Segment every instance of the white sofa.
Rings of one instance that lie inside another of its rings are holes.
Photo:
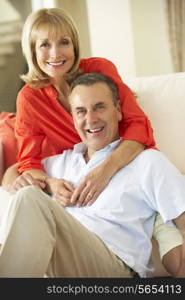
[[[127,81],[128,86],[136,93],[138,98],[137,100],[139,104],[148,116],[151,121],[158,147],[162,151],[163,151],[182,173],[185,174],[185,72],[180,73],[175,73],[164,75],[149,77],[140,77]]]
[[[183,175],[185,175],[185,71],[180,73],[174,73],[166,75],[147,77],[141,77],[135,78],[126,82],[129,87],[136,93],[138,103],[149,117],[151,121],[154,131],[154,135],[159,149],[166,154],[167,157],[173,162]],[[160,262],[157,243],[153,240],[153,260],[155,263],[156,269],[153,275],[154,277],[170,276],[163,267]]]

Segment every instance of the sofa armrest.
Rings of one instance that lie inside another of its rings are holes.
[[[3,171],[4,171],[10,166],[16,162],[17,150],[17,142],[15,136],[14,130],[15,124],[16,115],[14,113],[4,112],[0,112],[0,140],[2,144],[3,149]],[[2,168],[1,165],[0,168]]]
[[[0,184],[1,184],[4,172],[4,161],[3,146],[1,139],[0,142]]]

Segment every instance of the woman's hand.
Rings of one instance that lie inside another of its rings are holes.
[[[47,183],[47,187],[49,191],[53,196],[54,194],[55,199],[61,203],[64,207],[73,205],[71,202],[71,198],[74,191],[74,189],[70,182],[67,181],[63,179],[59,179],[55,178],[47,177],[45,182]]]
[[[74,192],[71,199],[72,204],[80,206],[83,205],[91,205],[97,198],[107,185],[114,174],[120,169],[126,165],[135,158],[138,154],[144,150],[145,146],[142,144],[135,141],[126,140],[122,140],[118,146],[104,162],[94,169],[87,175],[84,178]]]
[[[12,184],[6,185],[4,186],[5,190],[7,190],[10,194],[14,194],[20,189],[25,186],[34,185],[38,186],[39,188],[44,189],[46,185],[43,181],[36,179],[34,179],[31,175],[27,173],[24,173],[22,174],[16,178]]]
[[[109,169],[105,171],[106,167],[102,164],[94,169],[87,175],[85,176],[79,185],[75,190],[72,196],[71,201],[73,205],[81,206],[90,205],[94,202],[107,185],[112,176],[111,175],[111,169]]]

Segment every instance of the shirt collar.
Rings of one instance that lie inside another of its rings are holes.
[[[115,149],[121,141],[122,139],[123,138],[118,138],[117,140],[109,144],[103,148],[95,152],[96,153],[102,151],[109,151]],[[75,145],[74,146],[74,152],[77,153],[85,154],[87,150],[87,147],[85,143],[81,142],[82,143],[79,143]]]

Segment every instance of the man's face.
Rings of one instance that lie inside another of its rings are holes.
[[[96,83],[90,86],[79,85],[74,88],[70,96],[70,102],[72,114],[76,130],[77,130],[83,142],[87,145],[88,149],[88,153],[89,159],[94,152],[104,147],[118,138],[118,123],[122,118],[120,110],[119,105],[115,106],[113,100],[111,92],[108,86],[104,83]]]

